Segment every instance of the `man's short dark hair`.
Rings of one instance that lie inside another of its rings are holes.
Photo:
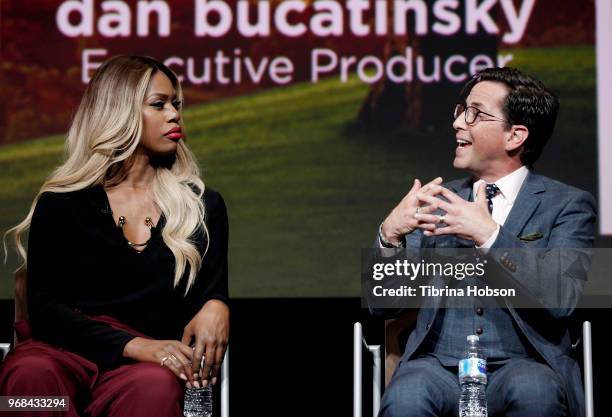
[[[461,93],[462,99],[466,99],[473,87],[481,81],[490,81],[499,82],[507,86],[510,90],[504,101],[503,110],[510,125],[515,124],[525,125],[529,130],[529,135],[523,145],[520,156],[522,163],[529,167],[539,158],[545,145],[553,132],[559,108],[559,99],[538,80],[513,68],[489,68],[476,73],[464,87]]]

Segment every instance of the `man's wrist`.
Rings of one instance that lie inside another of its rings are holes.
[[[500,225],[494,222],[495,226],[490,233],[486,233],[486,238],[482,238],[480,241],[476,241],[475,243],[477,248],[488,249],[492,246],[497,237],[499,233]]]
[[[402,239],[395,239],[391,238],[391,239],[386,237],[383,230],[383,226],[384,222],[380,224],[379,231],[379,241],[381,245],[382,246],[386,248],[400,248],[404,247],[404,243]]]

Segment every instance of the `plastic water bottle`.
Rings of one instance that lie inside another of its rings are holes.
[[[197,388],[195,387],[187,388],[185,392],[183,413],[185,417],[211,417],[213,412],[213,403],[212,390],[210,386]]]
[[[459,417],[487,417],[486,388],[487,381],[486,368],[486,360],[479,345],[479,338],[475,335],[471,335],[467,337],[467,345],[463,360],[459,360],[458,371],[459,380],[461,391],[459,405]]]

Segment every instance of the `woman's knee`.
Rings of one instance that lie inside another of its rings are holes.
[[[131,390],[134,395],[144,400],[148,399],[164,401],[176,401],[182,399],[183,391],[182,382],[169,370],[156,364],[148,363],[141,363],[134,366],[130,376],[131,384]]]
[[[8,356],[0,369],[0,386],[2,386],[2,395],[9,395],[27,394],[34,395],[59,395],[65,392],[64,385],[70,384],[63,372],[61,366],[57,360],[51,356],[47,355],[28,355],[16,353]]]
[[[162,367],[158,364],[146,363],[137,363],[124,365],[103,375],[98,385],[93,389],[93,400],[87,410],[88,414],[94,417],[104,416],[109,417],[121,417],[125,416],[140,417],[169,417],[182,415],[181,409],[183,390],[178,378],[166,368]]]

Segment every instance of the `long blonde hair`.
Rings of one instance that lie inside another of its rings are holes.
[[[7,231],[4,237],[13,232],[18,254],[23,260],[22,268],[27,265],[27,253],[21,241],[22,235],[29,229],[35,207],[42,193],[46,192],[65,193],[83,189],[99,184],[114,185],[122,181],[140,140],[143,129],[142,111],[147,88],[153,75],[159,71],[168,76],[177,92],[178,100],[183,101],[182,90],[177,77],[167,66],[149,57],[131,56],[116,56],[105,62],[96,72],[86,90],[72,122],[65,144],[65,162],[51,173],[34,199],[27,216],[22,222]],[[205,189],[195,158],[183,141],[179,141],[174,160],[169,166],[157,166],[152,186],[154,202],[158,205],[166,220],[162,233],[163,240],[174,255],[175,261],[174,286],[178,286],[189,265],[186,292],[191,287],[202,264],[202,257],[192,237],[201,230],[206,238],[208,248],[210,237],[204,221],[205,210],[202,198]]]

